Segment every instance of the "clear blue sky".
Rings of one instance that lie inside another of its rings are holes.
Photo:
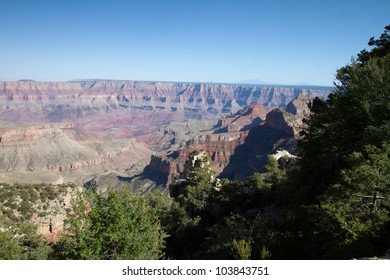
[[[234,1],[172,0],[150,1],[112,0],[108,1],[40,0],[21,1],[17,0],[0,0],[0,80],[34,79],[40,81],[63,81],[88,78],[140,80],[218,82],[236,82],[257,79],[272,83],[295,84],[304,82],[319,85],[333,85],[335,71],[349,62],[350,58],[366,47],[370,36],[378,37],[390,22],[390,0],[370,0],[284,1],[280,0],[258,1],[238,0]]]

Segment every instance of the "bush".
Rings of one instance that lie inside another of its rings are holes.
[[[31,214],[32,210],[31,205],[30,203],[26,201],[22,201],[19,207],[18,211],[20,212],[24,219],[26,219],[29,214]]]
[[[32,191],[30,194],[30,202],[32,203],[36,203],[38,199],[39,198],[37,193],[36,191]]]
[[[64,236],[60,242],[58,248],[58,252],[61,258],[70,259],[157,259],[163,256],[162,252],[164,245],[165,233],[162,231],[157,213],[148,205],[148,201],[140,195],[134,195],[126,190],[120,190],[116,192],[109,191],[106,196],[101,196],[91,193],[80,196],[74,206],[76,217],[70,219],[70,230],[69,234]]]

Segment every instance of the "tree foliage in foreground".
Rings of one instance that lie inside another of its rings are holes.
[[[375,47],[369,52],[364,50],[357,60],[353,60],[351,64],[341,68],[337,73],[337,88],[326,101],[315,99],[311,109],[313,113],[308,127],[303,133],[304,137],[300,144],[300,148],[302,159],[301,164],[306,180],[305,184],[308,192],[313,195],[319,194],[329,185],[340,179],[340,171],[345,168],[350,168],[348,158],[355,152],[361,153],[365,158],[367,157],[366,146],[371,145],[378,148],[390,141],[390,35],[390,26],[386,26],[386,30],[379,40],[370,39],[370,43]]]
[[[70,228],[68,234],[64,236],[57,248],[60,258],[67,259],[87,259],[91,260],[98,259],[104,260],[115,259],[158,259],[163,256],[164,240],[166,236],[161,227],[160,222],[155,209],[151,207],[146,199],[138,194],[134,194],[123,188],[122,190],[110,191],[105,195],[100,195],[90,192],[79,197],[74,206],[75,215],[70,221]]]
[[[18,222],[18,223],[11,221],[0,215],[0,260],[43,260],[48,259],[52,249],[44,240],[43,237],[36,233],[36,226],[26,222]]]
[[[390,171],[389,167],[390,157],[389,151],[390,133],[390,26],[386,26],[384,34],[377,40],[371,38],[369,45],[373,47],[370,51],[363,50],[352,63],[338,70],[336,89],[325,102],[316,98],[311,106],[313,114],[308,122],[309,126],[303,133],[304,137],[300,144],[301,158],[295,178],[296,199],[301,205],[297,211],[302,218],[301,222],[309,226],[301,230],[295,229],[296,237],[303,236],[306,245],[303,255],[312,258],[347,258],[383,254],[390,245],[389,229]]]

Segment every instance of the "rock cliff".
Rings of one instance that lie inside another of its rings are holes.
[[[228,132],[230,133],[242,131],[249,130],[250,128],[260,124],[265,120],[266,116],[272,109],[261,104],[256,105],[252,105],[248,106],[243,109],[241,109],[235,113],[222,118],[218,124],[221,128],[216,132]]]
[[[226,177],[231,179],[242,180],[256,172],[260,172],[267,161],[267,156],[281,150],[286,150],[293,154],[297,152],[296,147],[296,143],[300,132],[304,125],[302,119],[309,116],[309,110],[308,105],[312,99],[306,94],[304,94],[291,102],[287,106],[288,110],[278,108],[271,110],[269,108],[256,106],[250,106],[241,110],[234,114],[222,118],[217,125],[214,132],[194,137],[187,142],[187,147],[179,149],[168,155],[158,155],[154,156],[148,168],[155,170],[169,181],[172,176],[176,176],[184,171],[184,165],[190,153],[194,150],[201,150],[207,152],[213,161],[213,169],[219,177]],[[265,112],[268,112],[265,117]]]
[[[271,108],[284,107],[303,92],[307,92],[311,97],[326,97],[330,92],[330,88],[311,88],[307,89],[290,87],[256,86],[191,83],[138,82],[129,81],[96,80],[96,81],[64,82],[57,83],[24,81],[14,82],[0,82],[0,115],[4,118],[8,117],[9,120],[18,118],[23,119],[30,117],[43,118],[53,121],[58,121],[70,118],[76,118],[96,112],[106,112],[110,110],[119,110],[134,109],[167,111],[173,113],[180,111],[185,112],[187,118],[202,118],[223,113],[234,112],[249,105],[262,104]],[[20,116],[15,115],[16,110],[20,112]]]
[[[276,108],[267,114],[265,122],[261,125],[256,126],[250,129],[245,141],[234,150],[234,153],[219,176],[237,180],[242,180],[256,172],[261,172],[264,166],[267,162],[268,155],[277,153],[280,150],[285,150],[293,154],[297,154],[297,140],[300,136],[299,133],[304,127],[303,118],[308,117],[309,108],[308,107],[309,102],[303,102],[307,100],[305,95],[299,97],[286,106],[290,108],[290,112],[284,109]]]

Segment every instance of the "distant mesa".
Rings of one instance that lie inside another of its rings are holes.
[[[35,82],[35,80],[29,79],[22,79],[20,80],[16,81],[18,82]]]

